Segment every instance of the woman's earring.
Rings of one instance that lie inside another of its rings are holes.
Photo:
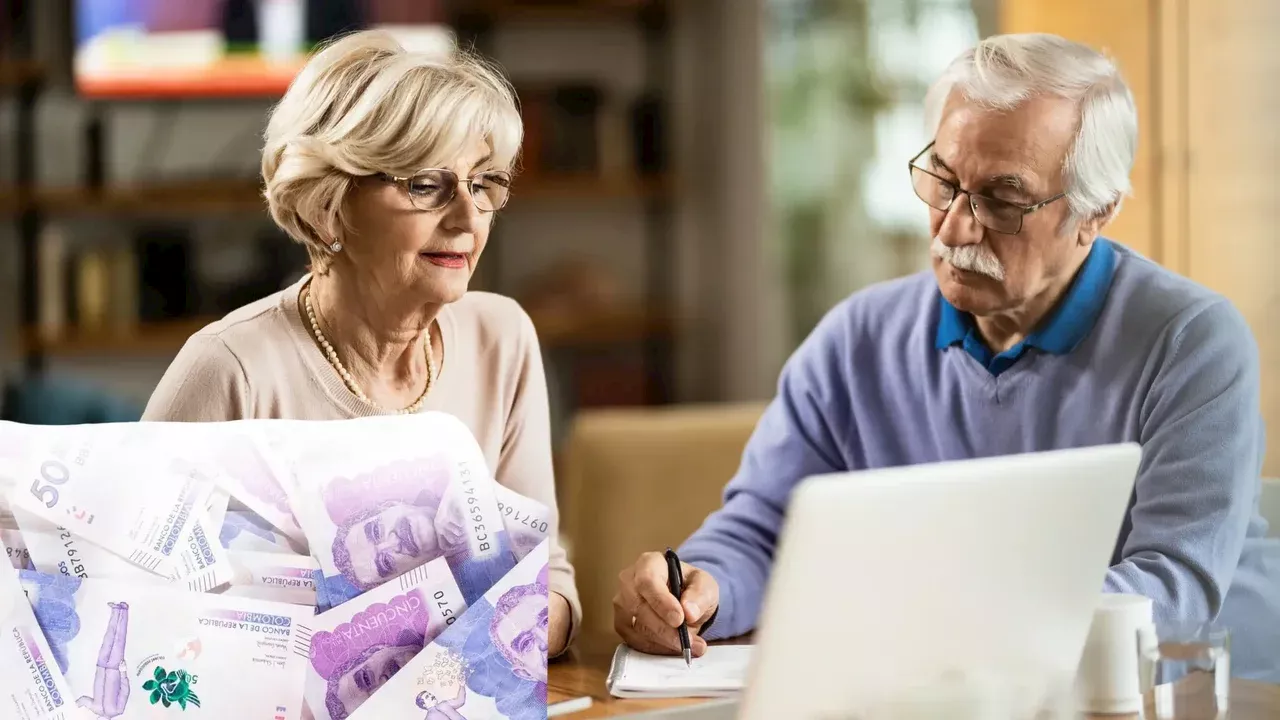
[[[329,247],[332,253],[337,253],[341,251],[343,247],[342,243],[338,241],[334,241]]]

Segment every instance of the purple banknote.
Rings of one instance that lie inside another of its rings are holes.
[[[334,609],[319,615],[310,623],[310,665],[306,686],[306,701],[315,720],[344,720],[397,672],[429,642],[457,620],[467,607],[445,559],[440,558],[416,568],[393,580]]]
[[[467,427],[458,418],[442,413],[423,413],[418,415],[364,418],[336,423],[316,423],[291,439],[294,481],[292,505],[313,555],[321,566],[321,579],[317,586],[317,601],[322,611],[339,605],[436,558],[445,558],[467,602],[478,599],[517,563],[518,557],[502,520],[484,455]]]
[[[381,718],[423,718],[427,720],[545,720],[547,711],[548,587],[548,541],[544,541],[487,593],[463,613],[462,617],[422,650],[355,713],[352,720],[377,720]]]

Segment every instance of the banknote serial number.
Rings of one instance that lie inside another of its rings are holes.
[[[84,566],[74,562],[62,561],[58,563],[59,570],[62,575],[70,577],[73,576],[83,579],[89,579]]]
[[[479,506],[479,500],[473,496],[469,495],[466,500],[470,513],[469,517],[474,524],[473,529],[477,543],[481,552],[487,552],[490,548],[489,540],[483,514]],[[468,493],[473,492],[468,489]]]
[[[479,552],[488,553],[492,547],[489,541],[488,530],[484,521],[484,514],[480,507],[480,501],[475,494],[476,490],[473,484],[471,468],[469,463],[461,462],[458,467],[459,476],[461,480],[462,491],[466,497],[466,502],[469,519],[474,523],[473,528],[474,538]]]
[[[508,504],[498,501],[499,510],[506,516],[515,522],[531,529],[542,533],[546,533],[548,529],[548,523],[527,513],[524,513]]]
[[[437,607],[445,619],[446,626],[453,624],[457,617],[453,608],[449,607],[449,603],[446,597],[446,592],[437,590],[433,595],[433,598],[436,602]]]
[[[63,463],[56,460],[47,460],[40,466],[40,476],[34,480],[31,486],[31,493],[48,508],[52,509],[57,506],[60,498],[58,487],[65,484],[70,478],[69,468]]]

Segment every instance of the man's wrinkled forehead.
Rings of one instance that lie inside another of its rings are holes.
[[[957,92],[949,97],[943,111],[929,160],[956,174],[962,183],[981,182],[993,177],[1016,178],[1026,187],[1034,186],[1042,189],[1060,182],[1063,164],[1075,138],[1079,118],[1074,103],[1058,98],[1031,98],[1013,110],[990,109],[971,102]]]

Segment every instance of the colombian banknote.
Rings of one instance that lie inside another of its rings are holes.
[[[219,543],[224,549],[233,550],[300,554],[306,551],[306,543],[293,543],[284,535],[264,519],[248,509],[228,509],[223,517],[219,533]]]
[[[190,458],[199,456],[200,451],[174,442],[158,444],[148,422],[28,428],[25,451],[12,487],[10,501],[15,513],[21,509],[115,553],[148,570],[175,579],[189,576],[216,565],[218,549],[199,522],[215,487],[210,477]]]
[[[549,536],[549,509],[546,505],[518,493],[504,485],[494,483],[495,496],[504,526],[511,540],[512,546],[518,559],[522,559]]]
[[[227,551],[233,570],[229,585],[221,590],[223,594],[304,605],[314,607],[316,603],[315,576],[319,568],[314,559],[309,556],[275,552]]]
[[[34,569],[30,556],[30,552],[20,530],[17,526],[16,521],[10,520],[6,523],[0,524],[0,542],[4,545],[10,564],[17,569]]]
[[[310,663],[306,688],[307,705],[315,720],[344,720],[424,647],[457,619],[465,609],[465,602],[445,559],[439,558],[415,568],[393,580],[311,620]]]
[[[170,579],[132,563],[117,555],[61,527],[56,526],[20,508],[14,513],[32,558],[32,569],[47,574],[82,578],[114,579],[153,584],[166,584]]]
[[[215,488],[210,494],[206,507],[206,529],[217,533],[224,523],[231,499],[230,494],[220,488]]]
[[[307,644],[298,632],[299,622],[311,616],[313,610],[301,606],[203,593],[192,593],[166,586],[56,576],[20,570],[21,583],[53,655],[65,675],[76,706],[91,711],[97,718],[130,720],[176,716],[240,719],[273,718],[300,719],[307,658]]]
[[[233,569],[225,551],[211,546],[204,533],[202,521],[198,522],[193,538],[198,541],[183,550],[179,578],[167,577],[130,562],[122,557],[74,533],[62,526],[57,526],[20,508],[15,508],[15,515],[32,559],[33,569],[46,573],[82,578],[125,580],[147,583],[172,583],[195,592],[207,592],[230,581]]]
[[[285,454],[269,442],[267,429],[276,425],[275,421],[250,420],[199,424],[173,423],[185,432],[198,434],[208,462],[213,466],[213,478],[220,488],[228,493],[237,507],[250,510],[295,542],[303,541],[303,533],[293,515],[285,488],[292,480]]]
[[[352,715],[353,720],[379,720],[385,718],[424,718],[428,720],[544,720],[547,710],[548,586],[548,541],[544,541],[443,633],[420,652]]]
[[[22,591],[16,570],[0,564],[0,709],[0,716],[20,720],[54,719],[66,720],[68,709],[74,708],[69,685],[54,660],[54,656]]]
[[[454,416],[436,412],[413,415],[365,418],[334,423],[312,423],[291,438],[294,482],[292,504],[313,555],[322,568],[322,583],[317,589],[320,610],[332,608],[437,557],[445,557],[467,602],[476,600],[518,562],[499,511],[484,456],[468,428]]]

